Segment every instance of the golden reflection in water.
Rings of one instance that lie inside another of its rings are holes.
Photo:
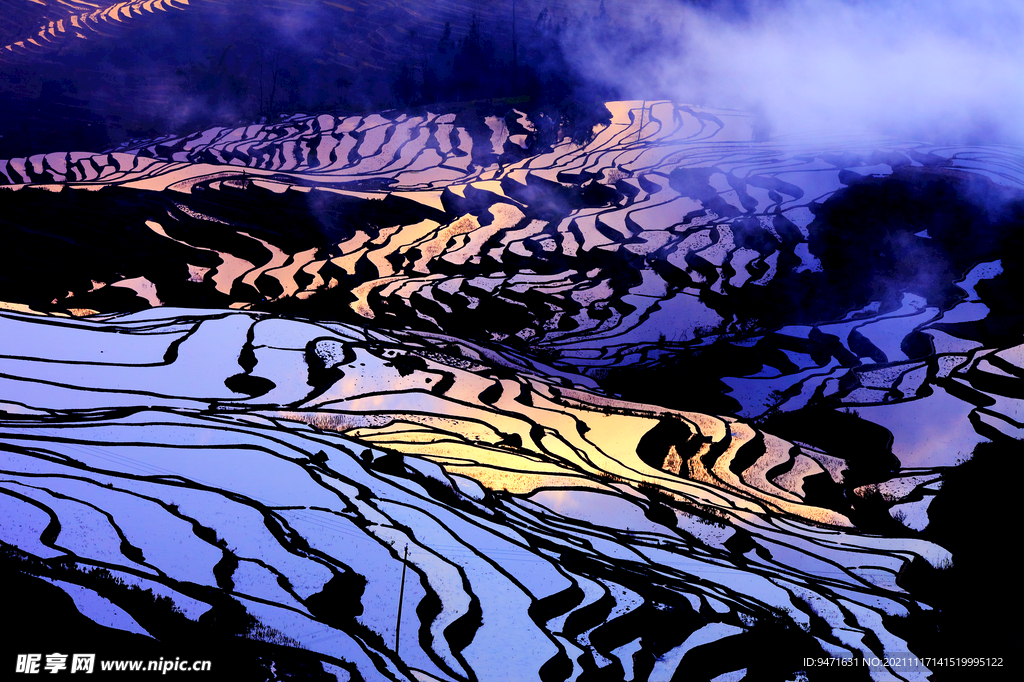
[[[473,372],[445,366],[442,371],[454,373],[454,385],[443,394],[434,394],[429,389],[443,378],[441,367],[427,358],[427,369],[401,375],[389,358],[355,347],[357,361],[345,366],[345,376],[319,398],[321,406],[342,411],[348,415],[322,419],[303,416],[301,420],[341,432],[366,444],[434,461],[450,472],[469,476],[487,488],[527,495],[540,488],[590,488],[608,490],[606,482],[621,482],[620,492],[642,494],[641,483],[721,508],[744,509],[757,514],[782,513],[829,525],[850,526],[848,518],[834,511],[809,505],[796,498],[752,485],[731,468],[739,449],[756,438],[757,432],[744,422],[695,413],[681,413],[595,395],[576,389],[561,389],[559,398],[533,389],[529,405],[512,399],[520,384],[504,381],[502,397],[493,405],[480,404],[475,397],[494,382]],[[710,440],[686,460],[671,446],[660,466],[650,467],[637,456],[637,446],[645,434],[667,417],[681,420],[694,433]],[[709,471],[702,460],[718,443],[726,446]],[[788,452],[787,444],[779,442],[780,452]]]
[[[588,488],[598,490],[608,490],[605,486],[598,482],[582,476],[569,476],[549,475],[518,471],[508,471],[481,466],[445,465],[439,461],[447,471],[472,478],[489,490],[504,491],[518,495],[528,495],[541,488]]]

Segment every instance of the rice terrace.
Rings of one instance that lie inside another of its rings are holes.
[[[6,598],[3,679],[85,674],[102,679],[379,680],[422,682],[1017,680],[1016,569],[1009,539],[1024,439],[1024,160],[1024,10],[995,2],[854,0],[437,0],[0,0],[0,566]]]

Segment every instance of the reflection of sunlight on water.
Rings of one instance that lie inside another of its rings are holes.
[[[366,400],[371,406],[381,408],[386,405],[389,412],[427,412],[436,400],[430,394],[417,392],[403,392],[401,393],[384,395],[371,397]]]
[[[634,454],[641,437],[659,423],[655,419],[647,417],[609,414],[592,413],[585,415],[585,423],[590,427],[590,431],[586,434],[586,438],[595,444],[605,452],[617,459],[626,459],[619,454],[624,453]]]
[[[572,490],[557,489],[542,490],[530,496],[530,500],[562,515],[589,522],[598,526],[621,529],[640,530],[657,533],[667,533],[666,527],[652,522],[646,518],[642,509],[618,495],[576,488]]]
[[[31,307],[25,304],[0,301],[0,310],[9,310],[29,314],[35,314],[40,315],[43,313],[39,313],[31,309]]]
[[[931,396],[909,402],[874,406],[856,407],[860,416],[887,428],[894,434],[893,452],[905,468],[955,465],[959,458],[969,457],[976,444],[989,440],[976,432],[968,417],[975,406],[950,395],[939,386],[935,385]]]
[[[993,278],[1003,273],[1003,269],[1001,259],[976,265],[962,280],[955,282],[957,286],[968,294],[969,300],[979,299],[976,287],[980,281]]]
[[[192,246],[186,242],[169,236],[160,224],[152,220],[146,220],[145,224],[155,233],[177,243],[202,251],[216,254],[220,262],[213,270],[212,280],[216,289],[222,293],[229,295],[236,280],[243,276],[246,272],[252,270],[254,266],[250,262],[232,255],[228,253],[205,248]],[[189,265],[190,271],[197,266]],[[202,268],[208,271],[210,268]]]
[[[568,516],[578,516],[572,512],[578,512],[581,508],[585,509],[589,502],[593,502],[589,496],[585,496],[576,491],[561,489],[554,490],[543,490],[532,495],[531,499],[561,514]]]
[[[581,477],[576,477],[540,474],[503,470],[480,466],[468,466],[447,464],[443,466],[447,471],[465,476],[475,480],[487,489],[507,492],[519,495],[527,495],[540,488],[548,488],[569,487],[603,489],[600,483]]]
[[[140,276],[111,283],[110,286],[126,288],[134,291],[137,296],[146,300],[152,307],[158,307],[163,304],[158,297],[156,287],[150,280],[145,277]]]
[[[349,435],[374,446],[435,462],[450,472],[468,476],[487,488],[526,496],[540,489],[573,489],[550,492],[552,508],[568,515],[591,517],[603,506],[615,505],[614,497],[600,498],[580,492],[585,488],[608,492],[610,479],[622,482],[619,492],[636,495],[640,482],[654,483],[667,493],[705,504],[760,513],[779,511],[833,526],[849,526],[849,521],[839,513],[774,494],[774,488],[764,483],[766,491],[753,487],[727,469],[738,447],[752,439],[754,431],[734,420],[656,408],[562,387],[557,399],[535,389],[528,404],[513,400],[521,385],[511,381],[496,382],[458,368],[446,368],[443,374],[429,357],[424,368],[402,373],[397,351],[373,352],[354,346],[355,360],[338,366],[344,355],[340,350],[322,359],[345,373],[341,379],[306,407],[320,408],[322,414],[345,412],[337,421]],[[636,456],[640,440],[664,419],[679,419],[681,428],[700,433],[712,442],[703,443],[697,457],[674,463],[689,474],[681,478],[677,471],[664,471],[664,465],[649,466]],[[705,469],[699,458],[715,443],[728,441],[727,452],[713,472]],[[479,393],[499,384],[504,391],[492,406],[478,403]],[[430,392],[451,372],[455,381],[442,395]],[[635,505],[623,501],[635,513]]]

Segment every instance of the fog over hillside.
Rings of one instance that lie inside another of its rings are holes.
[[[68,109],[85,124],[90,111],[114,140],[148,128],[331,107],[363,112],[388,106],[500,96],[584,97],[599,84],[608,99],[658,98],[750,110],[764,115],[766,129],[775,134],[840,127],[903,135],[927,141],[1020,142],[1024,94],[1019,76],[1024,12],[1018,4],[995,1],[759,0],[720,2],[582,0],[578,2],[518,0],[513,37],[513,3],[283,1],[141,0],[111,4],[6,1],[0,36],[0,96],[60,106],[62,97],[79,101]]]
[[[594,32],[586,48],[575,43],[566,53],[583,74],[638,97],[644,89],[654,97],[743,108],[763,113],[775,134],[842,128],[905,135],[928,141],[1024,141],[1024,83],[1019,74],[1024,60],[1024,5],[993,0],[862,0],[753,0],[726,12],[719,3],[701,8],[675,1],[627,3],[613,7],[614,21]]]

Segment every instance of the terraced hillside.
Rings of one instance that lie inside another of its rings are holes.
[[[403,1],[327,0],[136,0],[110,3],[73,0],[5,0],[0,11],[0,105],[6,113],[0,121],[0,157],[81,148],[96,151],[138,136],[199,128],[214,123],[275,119],[280,112],[315,111],[370,112],[396,106],[526,96],[558,104],[578,79],[563,72],[566,60],[555,58],[566,22],[576,27],[597,15],[598,3],[528,0],[489,3],[482,0]]]
[[[246,2],[217,0],[126,0],[119,2],[89,2],[85,0],[31,0],[25,3],[8,3],[0,27],[4,61],[47,54],[66,46],[65,41],[134,39],[129,31],[147,29],[146,22],[165,23],[170,19],[160,13],[183,12],[181,19],[195,26],[241,15],[262,13],[283,22],[296,14],[306,15],[306,20],[343,24],[345,32],[356,40],[334,55],[348,66],[355,66],[362,60],[376,62],[379,68],[386,67],[409,49],[404,40],[409,30],[440,36],[447,20],[458,30],[468,28],[475,12],[479,21],[495,28],[511,19],[511,3],[448,2],[430,3],[412,2],[349,0],[334,2],[318,0],[258,0]],[[545,7],[559,14],[566,11],[566,3],[516,0],[526,23],[532,23]],[[503,33],[512,34],[510,25]]]
[[[208,130],[183,138],[163,138],[104,154],[51,154],[0,162],[0,179],[33,190],[6,195],[5,223],[21,242],[4,264],[5,298],[41,310],[80,313],[157,305],[200,305],[338,315],[516,345],[596,378],[615,380],[627,368],[674,372],[680,357],[721,357],[711,377],[695,374],[702,391],[729,394],[716,405],[747,418],[829,400],[847,408],[943,394],[983,355],[1018,345],[1022,317],[999,299],[1017,274],[1018,263],[1002,264],[1021,215],[1019,158],[997,148],[954,149],[840,140],[823,151],[788,143],[749,145],[750,117],[658,103],[615,104],[613,117],[584,145],[562,138],[553,120],[532,121],[516,110],[483,121],[447,115],[372,117],[295,116],[274,125]],[[46,283],[26,289],[19,283],[54,261],[62,265]],[[990,427],[1013,435],[1013,421],[977,414]]]
[[[155,652],[204,640],[233,647],[258,670],[322,670],[341,679],[837,679],[928,679],[927,666],[816,671],[805,657],[920,655],[933,606],[908,588],[908,576],[953,570],[950,551],[929,540],[929,509],[951,472],[982,442],[1015,443],[1021,438],[1022,316],[1016,302],[1024,164],[1008,147],[941,147],[876,138],[754,141],[748,115],[661,102],[610,102],[605,122],[574,140],[557,120],[511,108],[504,117],[456,113],[290,116],[272,123],[136,141],[105,153],[63,152],[0,161],[0,221],[7,247],[0,255],[0,373],[6,566],[37,594]],[[171,601],[138,599],[142,588]]]
[[[114,578],[171,599],[188,620],[216,620],[238,603],[265,627],[318,656],[328,671],[358,679],[524,679],[562,679],[596,673],[628,679],[668,679],[677,666],[786,672],[804,655],[855,653],[871,657],[904,651],[908,644],[884,630],[884,619],[923,609],[895,584],[896,575],[914,555],[940,567],[949,555],[931,543],[861,535],[840,510],[810,504],[804,485],[825,469],[833,486],[842,484],[845,463],[806,446],[794,446],[734,420],[636,405],[565,386],[550,369],[450,338],[385,334],[343,325],[292,321],[273,316],[160,308],[104,321],[45,319],[9,313],[5,315],[3,468],[4,542],[35,558],[103,568]],[[108,604],[99,590],[48,570],[42,576],[71,594],[79,611],[103,626],[162,639],[175,633],[150,611]],[[403,636],[396,641],[399,580],[408,549]],[[712,653],[727,645],[750,652],[725,662]],[[767,661],[762,654],[782,644],[787,656]],[[519,645],[511,652],[502,644],[512,631]]]

